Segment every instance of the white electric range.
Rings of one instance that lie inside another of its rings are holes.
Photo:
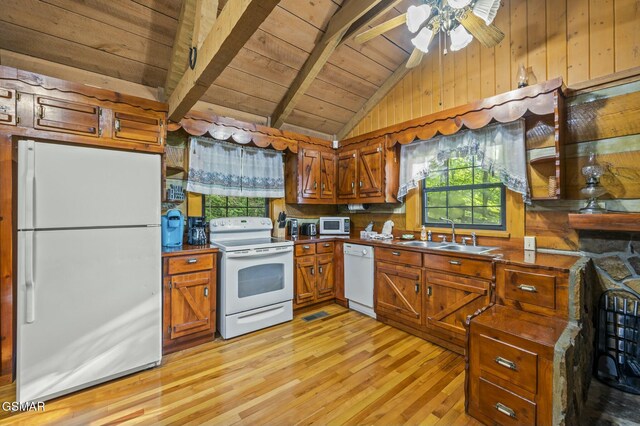
[[[293,242],[271,237],[272,222],[267,218],[254,217],[216,218],[210,221],[210,238],[212,245],[220,249],[220,266],[218,272],[218,329],[224,339],[231,338],[280,323],[292,320],[293,278]]]

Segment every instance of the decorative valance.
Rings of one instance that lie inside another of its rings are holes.
[[[507,188],[521,194],[525,202],[529,202],[529,186],[527,176],[526,151],[524,134],[525,130],[524,120],[519,120],[511,123],[492,125],[481,129],[462,131],[450,136],[441,136],[427,140],[417,141],[401,147],[399,189],[397,199],[402,200],[410,189],[418,187],[420,182],[430,175],[432,170],[441,169],[448,159],[460,157],[477,156],[477,164],[484,170],[498,177]]]
[[[274,150],[244,146],[207,138],[198,138],[192,137],[190,141],[189,170],[188,174],[187,191],[211,195],[276,198],[284,197],[284,169],[283,154]]]

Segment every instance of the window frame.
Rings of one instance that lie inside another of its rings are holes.
[[[455,227],[461,229],[493,230],[504,231],[507,229],[507,219],[506,212],[507,208],[506,201],[506,188],[504,184],[499,182],[452,186],[448,185],[432,188],[428,188],[426,182],[426,178],[422,180],[421,224],[427,227],[436,227],[438,228],[450,226],[445,222],[427,222],[428,215],[427,211],[428,209],[427,198],[429,193],[482,189],[493,188],[500,188],[501,192],[500,198],[501,202],[501,206],[500,225],[455,223]],[[449,180],[449,171],[463,169],[470,167],[448,167],[448,159],[447,161],[447,167],[441,171],[447,171],[447,184]],[[473,175],[477,167],[474,159],[471,167]],[[449,198],[448,196],[445,207],[447,212],[449,211]],[[473,221],[473,205],[471,205],[472,218]],[[461,207],[467,206],[452,206],[452,208]]]
[[[229,196],[219,196],[225,198],[227,204],[223,207],[221,206],[216,206],[216,208],[224,208],[226,213],[225,218],[232,217],[228,215],[229,208],[241,208],[246,210],[248,216],[248,209],[253,208],[260,208],[258,207],[248,207],[248,200],[254,197],[236,197],[239,198],[247,198],[247,205],[243,207],[235,206],[229,206]],[[207,206],[207,195],[202,193],[202,216],[208,221],[212,219],[212,218],[206,216]],[[270,198],[264,197],[265,202],[264,209],[265,215],[258,217],[263,217],[268,218],[269,216]]]

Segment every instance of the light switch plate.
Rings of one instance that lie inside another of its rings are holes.
[[[527,250],[531,250],[535,251],[536,249],[536,241],[535,237],[531,236],[525,236],[524,239],[524,249]]]

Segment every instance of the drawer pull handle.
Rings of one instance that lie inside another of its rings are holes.
[[[531,285],[523,284],[519,284],[518,287],[521,290],[527,292],[533,293],[537,293],[537,289],[535,286]]]
[[[193,258],[189,259],[187,261],[188,264],[193,264],[197,263],[197,259]]]
[[[414,286],[415,292],[415,293],[419,293],[420,289],[420,283],[415,283],[415,288]]]
[[[310,246],[306,245],[305,246],[304,244],[303,249],[308,250],[310,249]]]
[[[501,403],[496,403],[495,407],[499,412],[508,416],[512,418],[516,418],[516,414],[514,410],[505,405]]]
[[[448,262],[452,265],[460,265],[463,263],[459,261],[452,261],[454,260]]]
[[[399,252],[394,251],[393,253],[392,251],[392,255],[396,256],[400,256],[402,254]]]
[[[326,243],[322,246],[325,247],[330,247],[330,244],[328,243]]]
[[[504,367],[508,368],[512,370],[516,370],[516,363],[513,362],[501,357],[497,357],[495,360],[496,363]]]

